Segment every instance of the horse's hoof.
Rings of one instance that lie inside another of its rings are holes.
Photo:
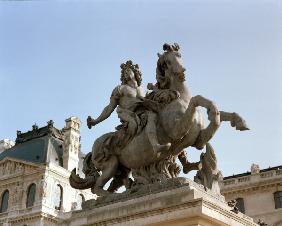
[[[250,130],[248,126],[247,126],[245,122],[240,122],[236,124],[236,130],[244,131],[249,130]]]
[[[231,121],[231,126],[236,128],[236,130],[245,131],[245,130],[249,130],[249,128],[246,123],[244,119],[238,114],[237,113],[233,113],[233,119]]]

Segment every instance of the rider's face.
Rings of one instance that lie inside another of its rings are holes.
[[[131,69],[127,69],[125,72],[125,76],[128,81],[136,80],[135,79],[134,73]]]

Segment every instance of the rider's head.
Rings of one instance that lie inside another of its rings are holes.
[[[122,84],[127,84],[127,82],[133,79],[135,79],[139,87],[141,85],[142,77],[141,70],[140,72],[138,64],[137,64],[134,65],[131,60],[129,60],[125,63],[121,64],[121,80]]]

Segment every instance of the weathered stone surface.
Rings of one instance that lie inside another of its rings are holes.
[[[70,182],[73,187],[79,189],[91,188],[92,192],[100,196],[109,195],[123,185],[128,189],[133,185],[140,186],[165,180],[171,178],[175,178],[179,175],[180,167],[175,163],[178,156],[183,167],[183,172],[187,173],[191,170],[199,168],[199,163],[190,164],[183,153],[185,148],[193,146],[200,150],[205,147],[218,129],[222,121],[228,121],[238,130],[247,130],[248,128],[244,120],[236,113],[219,111],[215,103],[210,100],[199,95],[193,97],[185,83],[185,69],[181,57],[179,44],[163,44],[164,53],[158,55],[156,70],[156,85],[149,84],[148,88],[152,90],[145,95],[141,87],[142,76],[139,66],[130,60],[121,65],[121,84],[113,89],[109,104],[105,107],[101,114],[95,119],[89,116],[87,120],[88,128],[92,127],[108,118],[115,109],[121,122],[116,131],[102,135],[94,143],[92,151],[85,160],[84,168],[85,178],[81,178],[75,174],[75,169],[70,178]],[[211,167],[203,162],[204,167],[198,174],[198,182],[218,193],[219,193],[218,176],[216,161]],[[209,124],[205,126],[202,114],[196,108],[201,106],[207,110]],[[105,184],[113,177],[112,183],[107,191],[103,189]],[[128,177],[131,170],[134,182]]]

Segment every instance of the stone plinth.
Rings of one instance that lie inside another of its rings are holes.
[[[122,199],[113,198],[111,203],[107,202],[103,203],[98,201],[88,201],[84,206],[84,210],[73,212],[70,218],[60,224],[64,226],[83,226],[106,225],[128,226],[151,225],[160,225],[164,226],[168,225],[187,226],[221,226],[225,225],[240,226],[256,226],[252,219],[240,213],[236,214],[232,212],[226,203],[223,196],[213,194],[209,191],[205,191],[204,188],[190,180],[182,179],[182,183],[176,183],[173,187],[171,183],[168,187],[161,185],[147,187],[143,192],[148,189],[147,194],[138,193],[129,195],[121,195]],[[160,188],[158,191],[156,187]]]

